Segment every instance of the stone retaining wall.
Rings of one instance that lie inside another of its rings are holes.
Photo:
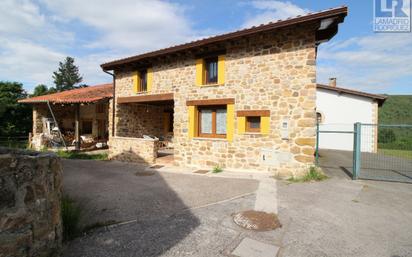
[[[158,143],[158,139],[130,138],[132,137],[111,137],[108,143],[109,147],[109,159],[130,162],[153,164],[157,157]]]
[[[62,171],[59,158],[53,154],[19,150],[13,150],[0,148],[0,257],[11,256],[58,256],[61,248],[62,236],[61,207],[61,181]]]

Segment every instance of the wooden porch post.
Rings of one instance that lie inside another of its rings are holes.
[[[76,104],[75,107],[75,150],[80,150],[80,130],[79,132],[80,126],[80,104]]]

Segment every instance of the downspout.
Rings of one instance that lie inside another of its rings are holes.
[[[115,113],[116,109],[115,98],[115,89],[116,85],[115,80],[115,74],[113,73],[111,73],[103,69],[104,72],[112,76],[113,80],[113,93],[112,110],[112,137],[116,136],[115,135]]]

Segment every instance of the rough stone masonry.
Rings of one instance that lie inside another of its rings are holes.
[[[183,166],[210,167],[219,166],[224,168],[266,170],[282,176],[297,175],[307,171],[309,165],[313,165],[316,127],[315,103],[316,95],[316,40],[315,36],[316,24],[307,24],[283,29],[274,32],[259,34],[225,43],[225,81],[224,85],[196,86],[196,57],[190,54],[155,60],[152,65],[153,73],[153,85],[150,94],[174,93],[174,152],[175,164]],[[233,140],[189,138],[189,113],[186,100],[222,99],[223,98],[235,98],[235,113],[240,110],[270,110],[270,129],[268,134],[238,133],[239,118],[235,117]],[[146,127],[156,128],[160,122],[156,118],[161,116],[161,112],[152,114],[153,119],[141,119],[136,111],[137,107],[132,104],[117,104],[115,124],[116,136],[139,137],[138,133],[132,133],[131,128],[142,127],[143,121]],[[134,96],[133,87],[133,68],[116,70],[116,97]],[[276,156],[277,163],[266,163],[262,161],[262,153],[263,149],[270,149]],[[288,140],[281,137],[281,127],[284,120],[289,122]],[[124,144],[125,151],[129,150],[129,146]]]
[[[59,158],[50,153],[42,153],[20,150],[12,150],[4,148],[0,148],[0,257],[41,256],[58,256],[60,251],[62,242],[61,202],[61,175],[62,170]]]

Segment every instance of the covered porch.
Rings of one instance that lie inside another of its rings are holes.
[[[174,103],[173,94],[152,94],[150,95],[142,95],[116,98],[116,104],[114,121],[114,136],[109,137],[109,158],[117,160],[124,161],[152,164],[164,161],[172,164],[173,158]]]
[[[31,147],[38,150],[45,148],[64,148],[68,150],[91,150],[97,148],[102,148],[107,145],[108,135],[108,125],[109,102],[112,97],[112,84],[99,85],[65,91],[52,94],[34,97],[21,100],[18,102],[32,104],[33,108],[33,129],[30,138]]]

